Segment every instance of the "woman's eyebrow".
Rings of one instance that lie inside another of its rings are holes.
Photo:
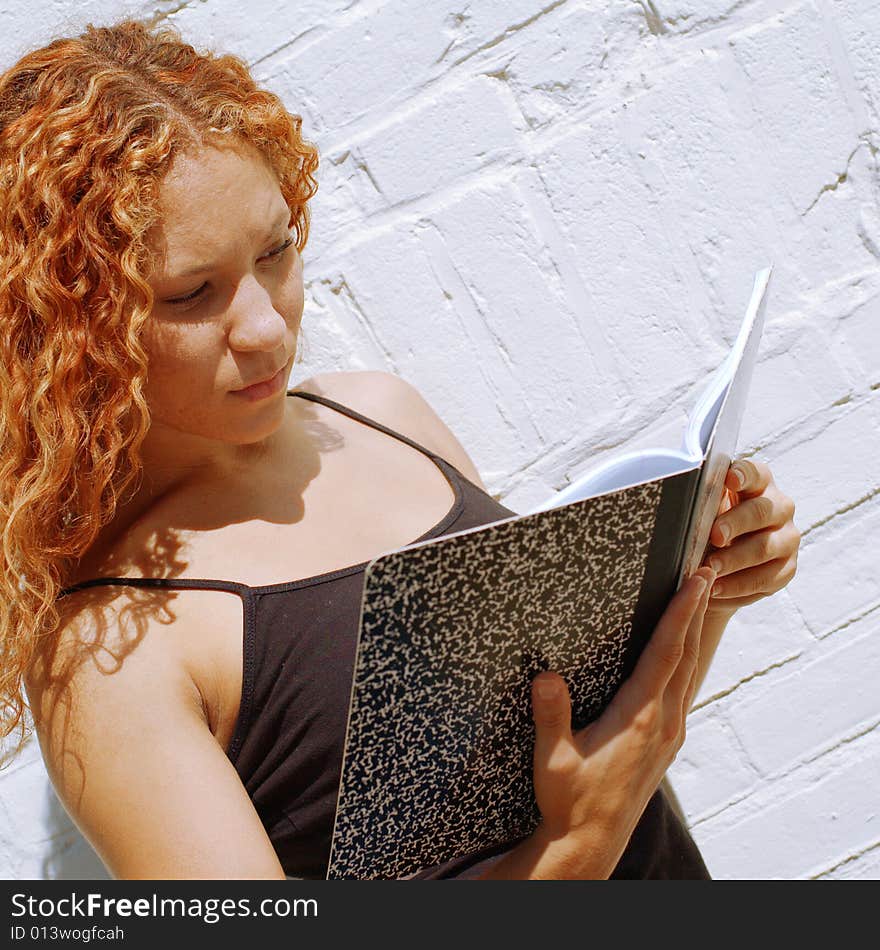
[[[208,263],[202,263],[182,270],[172,275],[168,275],[165,279],[169,281],[175,281],[180,280],[215,269],[216,265]],[[275,233],[277,229],[289,222],[290,212],[286,207],[283,212],[278,214],[273,221],[270,227],[263,232],[262,238],[267,240]]]

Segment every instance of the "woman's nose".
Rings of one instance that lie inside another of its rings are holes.
[[[254,278],[245,278],[240,284],[231,303],[230,342],[237,349],[267,349],[280,346],[284,341],[287,328],[285,318],[276,306],[271,293]]]

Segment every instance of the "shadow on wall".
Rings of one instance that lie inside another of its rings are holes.
[[[0,774],[0,878],[11,880],[108,880],[112,879],[97,854],[73,823],[54,791],[45,768],[36,737],[31,737],[14,762]]]

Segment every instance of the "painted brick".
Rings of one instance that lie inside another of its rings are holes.
[[[704,31],[709,28],[727,25],[732,28],[736,26],[738,22],[735,11],[738,4],[733,0],[663,0],[662,4],[643,4],[643,13],[651,32],[670,42],[673,36]],[[652,10],[652,5],[655,10],[659,10],[659,15]]]
[[[833,331],[833,352],[842,360],[853,360],[856,385],[860,388],[880,386],[880,294],[873,297],[835,324]]]
[[[866,724],[880,719],[877,685],[880,680],[880,613],[874,613],[831,638],[828,651],[811,659],[794,664],[790,673],[787,666],[768,679],[761,691],[732,704],[727,713],[728,719],[754,764],[764,773],[774,773],[787,768],[796,760],[815,755],[857,732]]]
[[[386,358],[362,320],[355,301],[350,298],[350,290],[341,278],[335,282],[328,280],[314,281],[306,287],[304,312],[301,331],[301,362],[292,377],[291,388],[294,380],[303,379],[321,372],[371,369],[388,370]]]
[[[774,788],[774,795],[756,795],[737,810],[745,816],[737,820],[724,814],[697,826],[692,830],[710,870],[717,879],[804,879],[817,876],[853,855],[875,846],[880,836],[880,813],[877,806],[876,790],[880,781],[880,730],[876,730],[857,741],[844,760],[839,754],[831,754],[803,769],[786,776],[785,781]]]
[[[777,219],[772,180],[759,152],[741,144],[753,140],[752,121],[744,95],[737,94],[741,82],[726,51],[702,50],[683,61],[679,69],[655,78],[649,68],[644,69],[645,90],[626,103],[620,131],[644,194],[643,204],[654,210],[662,225],[662,235],[656,235],[655,257],[666,269],[645,287],[663,286],[670,319],[676,314],[696,341],[710,339],[722,357],[734,339],[747,306],[757,270],[771,263],[775,265],[768,306],[770,317],[784,307],[792,277],[787,273],[796,263],[787,255],[780,256],[776,247]],[[683,296],[691,306],[676,303]],[[670,288],[677,282],[677,294]]]
[[[681,296],[681,285],[665,253],[657,252],[668,245],[668,233],[622,139],[620,110],[599,116],[537,157],[536,161],[561,230],[576,251],[577,269],[589,293],[607,345],[616,353],[631,379],[638,380],[642,405],[649,407],[683,383],[715,367],[723,356],[721,349],[702,353],[683,325],[696,323],[695,305]]]
[[[749,98],[759,123],[759,142],[778,170],[775,180],[788,194],[795,207],[803,213],[820,193],[845,168],[847,157],[856,144],[856,136],[862,129],[855,127],[845,104],[845,94],[837,74],[822,20],[812,2],[792,7],[757,26],[748,28],[730,38],[733,56],[758,94]],[[796,124],[789,120],[794,112],[800,118]],[[810,149],[804,149],[804,141],[810,141]]]
[[[358,152],[354,149],[347,149],[331,157],[322,155],[316,176],[318,191],[312,200],[309,239],[304,261],[306,278],[324,276],[325,258],[336,256],[340,242],[354,234],[362,233],[368,220],[376,213],[387,206],[387,202],[374,185]]]
[[[695,702],[705,703],[710,697],[728,692],[744,681],[755,675],[792,660],[802,654],[808,654],[813,644],[805,623],[792,601],[789,587],[777,594],[740,609],[729,622]]]
[[[484,48],[494,47],[503,39],[505,48],[520,42],[540,42],[541,37],[552,27],[560,0],[505,0],[505,3],[484,3],[452,6],[446,18],[447,30],[451,38],[450,45],[443,55],[444,62],[454,64]]]
[[[805,326],[794,332],[788,332],[783,350],[778,347],[761,358],[754,372],[740,435],[740,448],[764,444],[768,453],[774,453],[773,436],[825,409],[837,400],[848,397],[856,384],[830,351],[827,338],[814,327]],[[772,310],[773,291],[769,289],[768,310]]]
[[[478,76],[459,87],[445,89],[440,97],[427,103],[360,143],[360,150],[380,190],[390,205],[429,194],[465,174],[475,172],[491,162],[515,161],[519,158],[517,133],[512,106],[502,94],[497,81],[485,76]]]
[[[269,0],[249,0],[248,4],[233,5],[209,2],[188,3],[168,17],[168,21],[180,30],[184,36],[198,38],[198,47],[211,47],[240,56],[253,66],[256,75],[264,75],[262,60],[272,57],[280,49],[282,55],[289,55],[292,47],[315,34],[332,28],[339,15],[353,6],[351,0],[299,0],[294,4],[285,5]]]
[[[797,503],[796,525],[803,531],[870,494],[880,486],[880,477],[876,462],[880,455],[880,426],[875,398],[852,407],[844,406],[827,426],[814,436],[785,451],[775,449],[766,453],[777,484]]]
[[[315,323],[315,336],[319,336],[324,355],[330,357],[337,369],[388,369],[388,357],[376,337],[369,319],[365,315],[344,276],[337,274],[312,281],[308,289],[308,296],[313,304],[304,312],[303,325],[310,333],[313,319]],[[302,369],[304,374],[318,371],[311,362],[304,361]]]
[[[814,199],[815,203],[807,209],[800,209],[797,218],[785,222],[785,212],[780,208],[779,215],[784,223],[785,238],[779,240],[785,247],[783,260],[791,259],[797,263],[797,270],[792,275],[796,280],[802,302],[819,295],[820,289],[839,280],[842,275],[875,272],[880,254],[880,216],[871,206],[876,185],[875,159],[861,139],[855,139]],[[784,287],[784,292],[778,294],[783,310],[797,309],[799,301],[789,293],[790,287]],[[776,190],[783,192],[781,183]]]
[[[0,875],[3,879],[32,880],[62,878],[109,878],[101,861],[73,823],[54,792],[40,754],[36,737],[32,736],[17,760],[1,778],[0,813]]]
[[[531,128],[544,126],[554,121],[568,121],[573,113],[582,112],[604,96],[614,96],[616,86],[623,83],[641,46],[651,46],[651,36],[636,5],[618,0],[609,3],[591,4],[588,8],[566,5],[555,11],[558,15],[541,20],[540,27],[527,30],[527,41],[505,54],[502,72]]]
[[[66,2],[43,4],[7,3],[0,6],[0,71],[7,68],[28,50],[39,48],[58,37],[76,35],[82,31],[88,22],[93,22],[97,25],[105,25],[127,16],[142,18],[158,11],[165,11],[174,6],[173,0],[160,0],[156,3],[151,3],[146,0],[79,0],[75,3],[70,0]]]
[[[816,636],[824,636],[835,628],[880,606],[880,539],[880,503],[875,499],[836,518],[807,538],[799,553],[797,574],[789,587],[789,594],[811,630]]]
[[[880,880],[880,841],[877,844],[854,856],[847,855],[839,864],[817,876],[821,880]]]
[[[841,36],[844,49],[840,71],[850,72],[876,124],[880,118],[880,92],[877,85],[877,77],[880,73],[880,46],[877,41],[880,30],[880,7],[873,3],[854,4],[849,0],[827,0],[830,13],[830,26]]]
[[[378,7],[363,5],[314,42],[293,49],[289,56],[279,55],[264,73],[267,82],[295,106],[300,103],[307,108],[319,132],[335,135],[345,126],[368,117],[374,121],[383,117],[404,98],[404,91],[417,87],[442,70],[437,64],[451,39],[445,28],[446,12],[443,5],[427,0],[410,0],[407,4],[385,3]]]
[[[541,242],[518,189],[505,185],[471,191],[460,200],[430,215],[476,307],[475,317],[488,328],[483,353],[494,348],[525,389],[515,397],[526,406],[543,441],[550,444],[584,437],[583,420],[615,415],[615,381],[601,372],[591,355],[591,344],[565,301],[554,290],[556,274],[551,262],[542,259]]]
[[[759,777],[747,758],[735,734],[720,716],[699,708],[690,714],[685,743],[668,771],[668,776],[689,822],[694,822],[706,813],[743,794],[756,783]]]

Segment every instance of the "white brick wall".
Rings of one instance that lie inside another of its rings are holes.
[[[737,329],[757,268],[775,263],[766,334],[743,435],[743,450],[767,461],[797,508],[796,522],[804,535],[800,571],[786,592],[744,610],[733,621],[704,684],[672,779],[714,877],[880,879],[880,689],[878,534],[880,527],[880,172],[880,6],[872,0],[699,0],[475,0],[306,0],[296,3],[68,1],[0,8],[0,59],[4,65],[61,32],[121,14],[168,17],[195,43],[240,53],[304,120],[323,157],[307,253],[306,374],[335,369],[382,368],[413,381],[458,435],[494,494],[523,511],[606,452],[678,438],[684,411]],[[56,802],[34,743],[14,768],[0,776],[0,875],[15,878],[103,876],[102,866]]]

